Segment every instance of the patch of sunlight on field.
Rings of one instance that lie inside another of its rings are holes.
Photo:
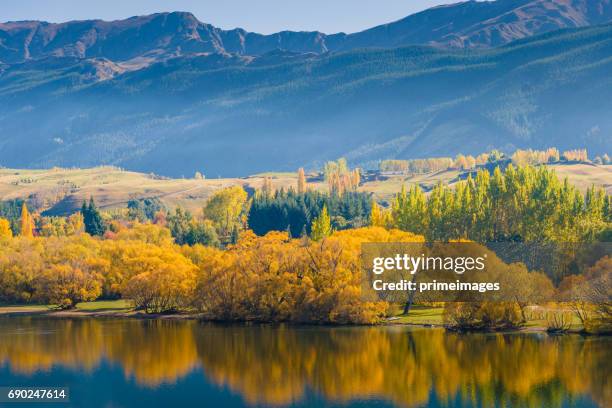
[[[128,300],[118,299],[120,300],[98,301],[88,302],[84,302],[77,304],[77,310],[82,311],[86,311],[90,312],[97,311],[120,311],[124,310],[127,311],[133,309],[132,303]]]
[[[0,303],[0,315],[4,314],[15,313],[25,313],[42,312],[50,310],[50,305],[24,305],[4,304]]]
[[[434,307],[418,305],[413,305],[408,315],[402,315],[403,310],[401,306],[397,306],[395,310],[394,316],[398,318],[398,319],[392,321],[393,323],[414,324],[422,324],[443,325],[443,307]]]
[[[401,175],[381,176],[379,180],[368,181],[362,184],[358,190],[360,191],[373,193],[376,199],[381,200],[390,201],[396,193],[400,191],[403,185],[408,189],[413,185],[419,185],[426,193],[434,187],[437,183],[441,182],[452,185],[458,181],[461,172],[456,170],[443,171],[424,174],[418,174],[405,176]]]
[[[608,194],[612,194],[612,165],[573,164],[557,164],[548,166],[554,169],[559,177],[562,179],[567,177],[570,182],[583,192],[592,185],[599,186],[603,186],[606,190]]]

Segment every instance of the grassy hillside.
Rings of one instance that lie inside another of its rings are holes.
[[[233,178],[203,180],[193,179],[170,179],[148,174],[126,171],[113,167],[108,166],[86,169],[70,169],[28,170],[0,169],[0,200],[19,198],[30,198],[38,208],[50,208],[50,214],[66,214],[79,208],[83,200],[93,196],[101,209],[125,208],[129,199],[136,198],[157,197],[169,207],[180,205],[191,210],[199,209],[214,191],[233,185],[242,185],[247,191],[260,188],[264,179],[264,174],[241,179]],[[285,187],[295,183],[296,175],[274,175],[274,186]]]
[[[297,184],[297,177],[295,173],[264,173],[242,178],[207,179],[203,180],[191,179],[175,179],[163,178],[153,175],[121,170],[114,167],[97,167],[88,169],[70,169],[28,170],[0,169],[0,200],[19,198],[29,198],[37,207],[48,209],[50,214],[66,214],[78,209],[84,199],[94,196],[101,209],[125,208],[128,200],[134,198],[157,197],[169,208],[179,205],[196,212],[214,191],[233,185],[241,185],[249,192],[261,187],[265,177],[270,177],[274,188],[288,188]],[[389,200],[404,184],[408,186],[416,183],[426,191],[440,181],[452,184],[465,177],[465,173],[455,170],[411,176],[374,177],[361,185],[358,190],[372,193],[377,200]],[[566,177],[583,191],[592,184],[603,186],[612,195],[612,165],[602,166],[583,164],[552,165],[560,177]],[[314,189],[327,190],[327,186],[320,177],[309,177],[309,186]]]

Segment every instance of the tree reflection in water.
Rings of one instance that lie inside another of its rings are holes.
[[[105,360],[121,367],[126,376],[147,387],[176,382],[201,367],[207,381],[239,393],[250,404],[285,405],[302,400],[308,392],[315,392],[327,401],[347,402],[372,398],[387,400],[399,406],[422,406],[434,398],[443,405],[462,402],[466,404],[526,406],[558,406],[586,395],[602,407],[612,405],[612,385],[607,364],[612,343],[609,338],[569,336],[552,337],[542,334],[457,334],[438,329],[411,330],[400,327],[349,327],[226,326],[202,324],[192,321],[4,318],[0,322],[0,365],[7,365],[12,372],[26,375],[60,366],[92,373]]]

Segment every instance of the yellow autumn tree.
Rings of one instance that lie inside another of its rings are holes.
[[[390,212],[385,210],[380,207],[376,201],[372,201],[372,205],[370,215],[370,226],[383,227],[388,227],[392,222],[391,216]]]
[[[33,237],[33,221],[29,212],[27,206],[25,202],[23,202],[21,212],[21,236],[26,237]]]
[[[33,247],[41,253],[42,261],[41,269],[34,275],[33,284],[35,291],[34,297],[41,302],[55,304],[62,308],[72,308],[79,302],[96,300],[101,294],[103,278],[108,270],[108,261],[100,256],[100,243],[91,237],[85,235],[76,237],[50,237],[43,240],[44,246],[37,245]]]
[[[208,201],[203,210],[204,217],[213,222],[219,236],[222,240],[227,242],[232,232],[235,228],[242,229],[245,222],[245,218],[247,201],[247,192],[240,186],[234,186],[216,192]]]
[[[13,234],[10,226],[10,222],[4,218],[0,218],[0,239],[5,238],[12,238]]]
[[[185,307],[191,299],[195,284],[196,268],[190,260],[170,247],[166,248],[150,246],[149,250],[144,253],[137,254],[131,263],[133,276],[125,283],[122,289],[122,295],[132,300],[137,307],[151,313],[157,313],[178,310]]]
[[[67,235],[77,235],[83,233],[85,230],[84,220],[83,216],[81,212],[78,212],[71,215],[67,218]]]
[[[351,187],[354,191],[360,185],[361,179],[361,171],[358,167],[351,172]]]

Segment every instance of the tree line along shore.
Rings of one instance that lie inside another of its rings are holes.
[[[417,186],[400,189],[389,203],[374,202],[370,194],[358,191],[361,173],[340,161],[327,163],[324,173],[329,192],[310,190],[303,169],[299,171],[295,188],[275,190],[268,179],[251,196],[239,185],[216,191],[198,214],[179,207],[168,209],[157,199],[132,199],[123,210],[99,211],[93,197],[84,203],[80,211],[66,217],[44,217],[19,199],[0,203],[0,302],[15,304],[53,304],[69,310],[82,301],[129,299],[137,309],[147,313],[196,313],[210,320],[315,323],[378,323],[395,314],[397,305],[363,295],[361,285],[360,253],[362,242],[411,242],[467,240],[478,242],[609,242],[611,234],[611,198],[603,189],[593,186],[583,193],[546,166],[501,166],[480,169],[452,188],[439,182],[427,195]],[[442,308],[442,320],[448,327],[480,329],[516,329],[528,324],[530,312],[544,309],[546,316],[539,316],[552,331],[564,331],[575,318],[587,332],[609,331],[612,308],[605,295],[594,290],[594,283],[609,284],[612,260],[605,256],[579,274],[568,271],[552,277],[516,263],[501,267],[510,276],[524,276],[522,290],[548,290],[558,295],[558,302],[526,305],[520,302],[454,302],[432,305]],[[568,303],[563,296],[564,287],[581,292]]]

